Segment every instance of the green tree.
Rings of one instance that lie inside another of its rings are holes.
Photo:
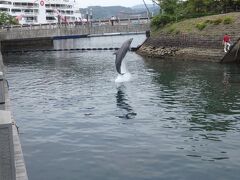
[[[178,5],[178,0],[163,0],[159,1],[159,3],[162,10],[163,8],[163,12],[169,15],[174,15],[176,12]]]
[[[154,17],[152,21],[152,25],[158,28],[163,26],[174,21],[178,21],[182,19],[186,19],[195,17],[199,17],[207,15],[214,14],[224,13],[238,11],[240,10],[240,0],[152,0],[154,3],[160,6],[161,11],[159,15]]]
[[[0,12],[0,25],[14,25],[18,24],[18,23],[17,19],[4,12]]]

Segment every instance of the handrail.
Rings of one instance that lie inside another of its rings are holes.
[[[59,26],[63,25],[67,26],[78,25],[88,25],[88,24],[92,26],[98,25],[102,23],[109,23],[110,20],[108,19],[102,19],[100,20],[90,20],[86,22],[84,22],[80,20],[79,21],[64,23],[66,22],[56,23],[56,22],[41,24],[32,24],[14,25],[4,25],[0,26],[0,29],[8,29],[8,30],[13,28],[14,29],[25,27],[37,27],[52,26]],[[130,24],[134,22],[132,21],[139,21],[140,24],[145,24],[149,23],[150,19],[148,18],[144,18],[141,17],[137,18],[130,18],[116,19],[114,20],[115,24],[121,24],[119,25],[126,23]]]

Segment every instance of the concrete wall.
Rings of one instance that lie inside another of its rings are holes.
[[[162,34],[157,37],[150,37],[143,45],[138,51],[138,53],[144,56],[153,57],[166,58],[170,58],[186,60],[192,60],[220,62],[222,58],[223,58],[225,54],[223,50],[222,40],[222,36],[217,35],[215,36],[192,35],[181,34],[175,35],[166,34]],[[237,37],[232,37],[232,41],[236,41]]]
[[[16,178],[15,164],[14,154],[13,137],[12,122],[11,115],[9,111],[6,111],[6,107],[5,102],[6,104],[5,91],[4,70],[4,66],[2,60],[1,53],[0,56],[0,180],[15,180]]]
[[[4,104],[0,104],[0,159],[0,180],[28,180],[26,169],[19,137],[18,131],[16,127],[16,123],[12,116],[11,117],[10,106],[10,101],[8,93],[8,88],[5,78],[6,80],[5,74],[5,70],[1,53],[0,54],[0,71],[3,72],[3,86],[0,87],[1,89],[2,96],[6,96],[4,98]]]
[[[8,111],[4,111],[0,110],[0,180],[14,180],[16,179],[15,162],[14,156],[13,137],[12,124],[10,112]]]
[[[1,42],[1,51],[4,52],[10,50],[18,50],[35,49],[52,49],[53,47],[53,39],[49,37],[50,38],[46,37],[47,38],[35,38],[21,39],[3,40]]]

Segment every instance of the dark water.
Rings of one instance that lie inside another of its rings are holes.
[[[204,180],[226,179],[237,180],[240,176],[240,81],[236,80],[240,71],[239,67],[232,65],[224,65],[212,63],[177,61],[168,61],[149,59],[145,59],[132,52],[127,54],[128,67],[132,75],[132,81],[117,86],[114,81],[117,76],[114,65],[114,59],[111,51],[100,51],[78,52],[63,52],[37,53],[18,55],[9,55],[3,58],[8,69],[7,76],[10,85],[11,103],[14,116],[20,126],[21,138],[28,172],[30,180],[77,180],[81,179],[92,180],[157,180],[161,179]],[[224,73],[230,74],[228,79],[224,78]]]

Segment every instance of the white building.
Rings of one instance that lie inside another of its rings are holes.
[[[20,24],[42,24],[51,23],[64,22],[68,23],[72,22],[79,21],[81,17],[81,12],[80,14],[79,8],[75,2],[75,0],[0,0],[0,12],[5,12],[18,19]]]

